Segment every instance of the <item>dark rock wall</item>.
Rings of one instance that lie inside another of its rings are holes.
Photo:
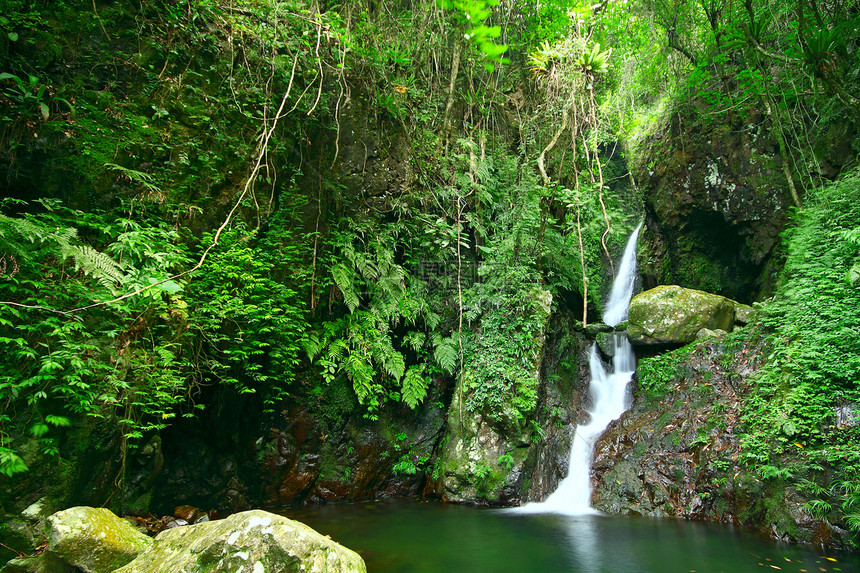
[[[642,191],[645,206],[647,227],[640,250],[648,254],[640,265],[647,289],[660,284],[674,284],[720,294],[750,304],[774,280],[770,265],[791,201],[777,146],[769,133],[765,119],[757,114],[717,124],[679,114],[674,114],[663,130],[647,138],[637,154],[632,169]]]

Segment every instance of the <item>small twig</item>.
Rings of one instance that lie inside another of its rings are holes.
[[[94,13],[106,38],[110,41],[111,39],[106,30],[98,12],[97,9],[95,0],[92,0],[92,5]]]

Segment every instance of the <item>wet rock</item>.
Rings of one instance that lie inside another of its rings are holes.
[[[470,375],[468,371],[458,382],[448,413],[448,421],[439,460],[440,474],[436,483],[436,492],[448,501],[501,505],[517,504],[524,494],[524,467],[537,428],[527,423],[525,416],[514,407],[513,400],[507,400],[494,411],[470,411],[465,403],[466,388]],[[540,313],[541,330],[534,337],[535,357],[531,368],[523,367],[522,376],[532,378],[539,383],[550,315],[552,296],[548,291],[539,291],[533,295],[536,310]]]
[[[613,357],[615,353],[615,337],[613,332],[602,332],[597,334],[595,340],[603,354],[608,357]]]
[[[588,392],[586,339],[578,322],[569,314],[562,311],[551,317],[547,325],[543,355],[535,373],[540,379],[537,405],[532,423],[515,426],[496,423],[482,414],[462,410],[463,422],[459,423],[461,412],[455,402],[448,414],[448,428],[439,461],[440,479],[432,483],[435,492],[446,500],[487,505],[506,506],[544,499],[557,488],[558,484],[567,474],[570,449],[575,427],[581,421],[582,413],[579,408]]]
[[[209,521],[208,515],[197,507],[186,505],[175,507],[174,512],[174,516],[177,520],[183,520],[187,524],[192,524],[200,522]]]
[[[128,563],[151,544],[152,540],[139,532],[107,509],[80,506],[58,512],[48,517],[51,528],[48,549],[66,562],[90,573],[109,573]]]
[[[632,298],[629,310],[629,323],[627,334],[632,343],[642,345],[683,345],[695,340],[697,333],[703,329],[731,331],[734,323],[734,305],[732,301],[724,297],[696,290],[664,285],[639,294]]]
[[[165,531],[158,535],[151,547],[131,562],[116,571],[123,573],[163,573],[181,571],[188,573],[211,571],[229,571],[237,573],[258,573],[266,571],[293,572],[367,572],[364,562],[358,554],[321,535],[304,524],[260,510],[253,510],[232,515],[224,520],[208,522]]]
[[[716,338],[724,336],[728,334],[725,330],[719,329],[712,330],[708,328],[703,328],[697,332],[695,336],[696,340],[702,340],[708,338]]]
[[[674,284],[716,293],[746,302],[754,301],[760,292],[772,287],[777,265],[770,264],[791,204],[786,178],[782,173],[778,147],[760,110],[751,109],[719,123],[702,120],[702,116],[692,111],[667,114],[664,127],[638,144],[636,153],[632,153],[630,168],[641,190],[646,213],[647,231],[642,236],[642,249],[650,255],[640,268],[646,289],[661,284]]]
[[[593,506],[607,513],[682,518],[738,524],[754,529],[774,539],[823,544],[829,547],[844,548],[852,538],[835,523],[812,516],[808,511],[809,493],[799,490],[795,485],[815,476],[795,474],[790,480],[761,478],[754,468],[744,464],[740,437],[744,431],[740,422],[743,400],[763,360],[760,349],[748,340],[741,348],[731,347],[732,360],[726,361],[725,340],[717,338],[698,344],[685,360],[685,364],[667,384],[665,392],[659,397],[637,391],[632,407],[609,426],[596,443],[592,468]],[[790,463],[790,460],[774,460],[774,464]]]
[[[595,338],[599,333],[610,333],[614,330],[613,327],[603,323],[598,322],[594,322],[588,324],[585,328],[586,335],[591,338]]]

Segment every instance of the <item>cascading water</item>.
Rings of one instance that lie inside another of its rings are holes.
[[[621,415],[627,408],[627,388],[635,369],[635,357],[625,333],[614,333],[614,345],[611,371],[607,372],[594,344],[589,351],[589,363],[591,375],[589,390],[592,406],[589,412],[590,422],[576,428],[571,451],[568,474],[555,491],[544,502],[528,504],[518,510],[533,513],[551,512],[572,515],[583,515],[597,512],[590,505],[591,492],[590,471],[593,448],[596,441],[610,423]],[[635,250],[641,223],[629,237],[612,289],[603,318],[606,324],[615,326],[626,319],[635,281],[636,271]]]

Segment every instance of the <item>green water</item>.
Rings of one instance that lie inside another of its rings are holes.
[[[430,503],[383,502],[362,504],[307,507],[281,511],[284,515],[301,521],[360,553],[366,562],[370,573],[402,572],[453,573],[556,572],[581,573],[734,573],[750,571],[817,572],[860,572],[860,553],[823,553],[808,548],[765,542],[752,533],[718,525],[667,520],[602,516],[521,515],[503,511]]]

